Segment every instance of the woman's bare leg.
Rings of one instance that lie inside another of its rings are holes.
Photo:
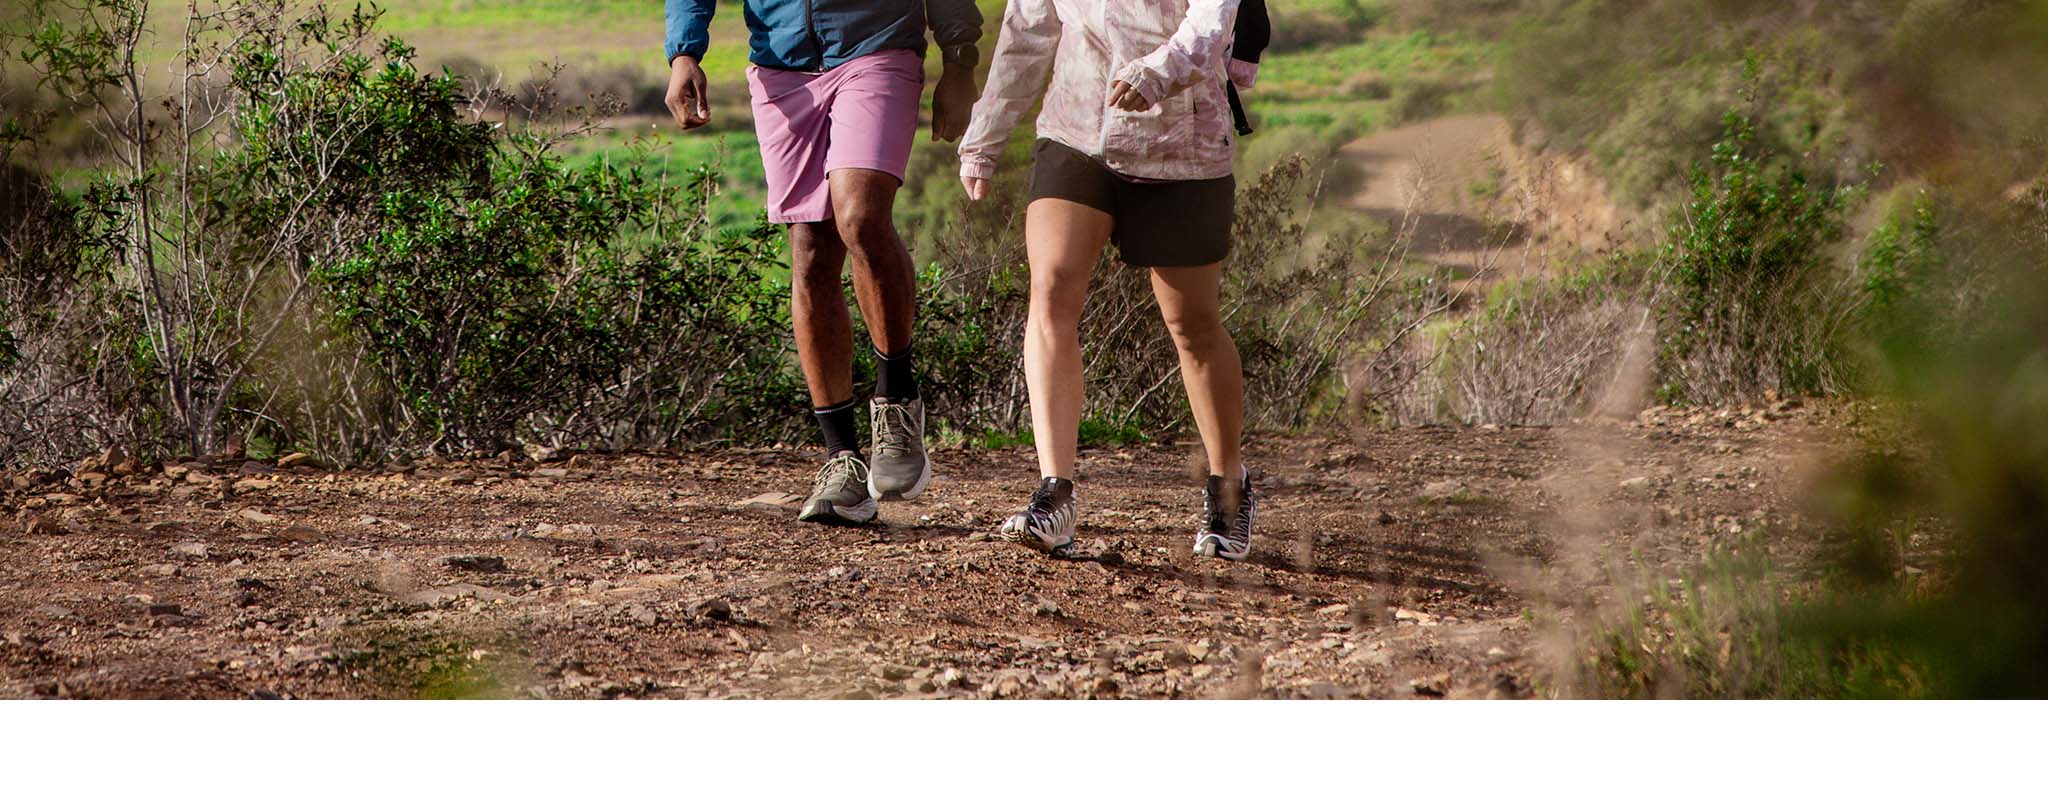
[[[1082,359],[1078,331],[1092,269],[1113,228],[1113,217],[1101,211],[1072,201],[1049,198],[1032,201],[1026,212],[1026,245],[1031,274],[1029,312],[1024,338],[1024,362],[1041,477],[1073,478],[1083,391]]]
[[[1240,471],[1243,422],[1243,377],[1239,354],[1222,321],[1220,302],[1221,264],[1190,268],[1152,268],[1151,279],[1155,296],[1179,355],[1181,371],[1190,406],[1204,445],[1211,473],[1235,481]]]

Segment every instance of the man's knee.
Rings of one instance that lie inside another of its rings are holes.
[[[895,191],[895,177],[869,170],[844,170],[834,173],[832,185],[832,204],[838,234],[850,252],[863,260],[881,257],[902,247],[893,223],[892,210]]]
[[[839,241],[830,221],[819,223],[797,223],[789,226],[788,234],[791,250],[792,281],[801,284],[816,281],[839,282],[843,267]]]
[[[845,210],[838,212],[836,220],[840,237],[846,244],[849,251],[864,261],[883,256],[899,248],[900,243],[888,208],[861,203],[850,203]]]

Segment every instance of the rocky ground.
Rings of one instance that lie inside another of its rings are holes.
[[[1797,538],[1800,493],[1819,455],[1845,436],[1838,409],[1773,408],[1696,413],[1652,410],[1633,420],[1551,429],[1416,429],[1258,442],[1250,451],[1264,497],[1254,558],[1242,566],[1191,557],[1187,546],[1200,501],[1187,444],[1083,452],[1083,560],[1054,560],[986,536],[1025,497],[1035,472],[1028,450],[937,452],[940,478],[919,502],[885,505],[880,525],[860,530],[799,525],[783,493],[807,490],[815,460],[808,450],[736,450],[415,464],[376,472],[328,472],[311,463],[198,462],[153,466],[111,454],[62,471],[7,474],[0,555],[0,697],[589,697],[1520,698],[1556,695],[1544,604],[1601,588],[1567,567],[1595,554],[1653,569],[1694,560],[1718,538],[1763,526]]]

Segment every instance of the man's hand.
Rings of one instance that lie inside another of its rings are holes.
[[[671,61],[671,73],[664,103],[682,129],[688,130],[703,126],[710,121],[710,110],[706,86],[707,80],[696,58],[686,55],[677,57]]]
[[[1152,105],[1140,92],[1124,81],[1117,81],[1112,84],[1107,103],[1108,105],[1128,112],[1143,112]]]
[[[990,181],[986,178],[962,177],[961,181],[968,197],[971,201],[980,201],[988,195]]]
[[[976,88],[974,84],[972,66],[947,64],[934,90],[932,99],[933,111],[931,136],[934,141],[954,142],[966,132],[975,98]]]

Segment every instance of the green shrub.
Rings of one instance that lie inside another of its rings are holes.
[[[1786,394],[1825,394],[1845,387],[1838,321],[1854,308],[1827,278],[1832,269],[1830,248],[1843,237],[1845,211],[1861,190],[1854,188],[1835,189],[1812,184],[1801,170],[1754,146],[1754,128],[1748,119],[1732,111],[1726,118],[1724,139],[1714,146],[1710,163],[1694,171],[1690,198],[1678,215],[1664,257],[1669,292],[1664,304],[1662,362],[1665,400],[1707,403],[1739,402],[1771,390]]]

